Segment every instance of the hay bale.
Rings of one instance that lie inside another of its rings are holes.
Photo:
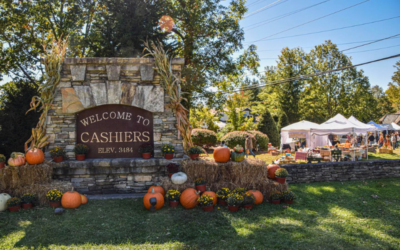
[[[48,202],[46,196],[47,192],[52,189],[57,189],[63,192],[64,192],[68,191],[72,189],[72,184],[70,183],[71,182],[54,180],[48,183],[34,184],[26,186],[19,187],[15,189],[9,190],[8,192],[11,196],[15,196],[20,197],[25,193],[29,193],[37,195],[38,199],[38,203],[41,205],[48,205]]]
[[[168,177],[161,177],[161,184],[166,190],[175,189],[182,191],[187,188],[194,187],[194,179],[201,177],[205,178],[207,182],[207,187],[211,190],[215,192],[223,187],[233,189],[237,187],[244,187],[248,189],[256,189],[261,191],[267,199],[273,191],[284,191],[288,189],[288,184],[280,184],[267,178],[267,172],[266,164],[264,161],[257,159],[246,159],[241,162],[236,162],[218,163],[211,159],[206,158],[193,161],[189,159],[182,161],[181,165],[182,171],[186,173],[188,177],[188,181],[184,184],[180,185],[173,184]]]
[[[33,184],[44,183],[49,183],[51,180],[53,171],[52,166],[46,163],[36,165],[32,165],[26,164],[22,166],[15,167],[7,166],[4,168],[0,169],[0,191],[5,190],[15,189],[20,187],[29,186]]]

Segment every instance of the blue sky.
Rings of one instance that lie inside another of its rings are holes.
[[[366,0],[331,0],[314,7],[267,24],[249,30],[254,24],[319,3],[326,0],[280,0],[248,0],[245,6],[249,6],[248,13],[256,11],[267,5],[275,3],[273,6],[248,17],[241,21],[241,26],[245,28],[245,47],[249,46],[251,41],[255,41],[331,13],[365,1]],[[287,47],[291,48],[302,47],[307,53],[314,46],[320,44],[329,39],[336,43],[341,50],[360,45],[364,43],[342,44],[380,39],[400,33],[400,18],[357,27],[309,35],[256,42],[258,54],[261,59],[260,71],[266,66],[276,65],[276,60],[282,48]],[[400,16],[400,0],[372,0],[327,17],[305,25],[271,37],[276,38],[326,30],[365,23],[393,17]],[[353,64],[356,64],[393,55],[400,54],[400,35],[398,37],[348,51],[347,55],[351,56]],[[393,59],[358,67],[358,69],[363,69],[370,80],[371,86],[378,85],[385,90],[395,70],[393,66],[395,62],[400,61],[400,57]],[[349,53],[383,48],[392,46],[397,46],[374,51],[355,53]]]

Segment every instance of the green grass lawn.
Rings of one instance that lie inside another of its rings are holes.
[[[54,215],[51,207],[40,207],[33,210],[16,213],[0,212],[0,249],[65,249],[69,248],[78,249],[320,249],[400,249],[400,178],[365,181],[320,183],[291,185],[292,190],[297,194],[298,198],[294,204],[287,206],[264,203],[255,207],[253,211],[242,211],[232,213],[223,208],[216,207],[213,212],[204,212],[199,208],[185,210],[180,207],[176,209],[165,207],[155,213],[151,213],[143,208],[141,199],[91,201],[86,205],[74,210],[69,210],[61,216]]]

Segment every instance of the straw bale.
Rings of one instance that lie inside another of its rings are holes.
[[[267,178],[267,171],[266,164],[264,161],[257,159],[246,159],[241,162],[234,162],[230,161],[226,163],[218,163],[211,159],[205,158],[207,159],[192,160],[188,159],[184,160],[181,164],[182,171],[186,173],[188,177],[187,182],[181,185],[173,184],[168,177],[161,177],[161,184],[166,190],[175,189],[182,191],[187,188],[194,187],[194,179],[201,177],[205,178],[207,182],[207,187],[211,190],[215,192],[223,187],[233,189],[237,187],[244,187],[248,189],[256,189],[261,191],[266,198],[269,198],[272,191],[284,191],[288,189],[288,184],[281,184]]]
[[[15,167],[7,166],[4,168],[0,169],[0,190],[8,190],[40,183],[49,183],[51,180],[53,171],[52,166],[46,163],[36,165],[32,165],[26,164],[22,166]]]

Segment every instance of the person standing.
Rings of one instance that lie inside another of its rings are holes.
[[[378,148],[381,148],[383,146],[384,140],[383,134],[381,134],[378,142],[379,143]]]
[[[374,144],[375,138],[373,134],[374,133],[371,133],[368,139],[369,140],[369,144],[371,145]]]
[[[245,144],[246,150],[246,158],[248,158],[248,155],[249,153],[253,155],[254,159],[255,157],[255,155],[252,150],[253,148],[253,143],[251,138],[247,135],[246,136]]]
[[[392,144],[391,142],[392,148],[394,151],[396,148],[396,143],[397,141],[395,133],[392,133],[391,140]]]
[[[328,135],[328,138],[331,143],[331,145],[333,145],[333,141],[334,137],[332,133]]]

